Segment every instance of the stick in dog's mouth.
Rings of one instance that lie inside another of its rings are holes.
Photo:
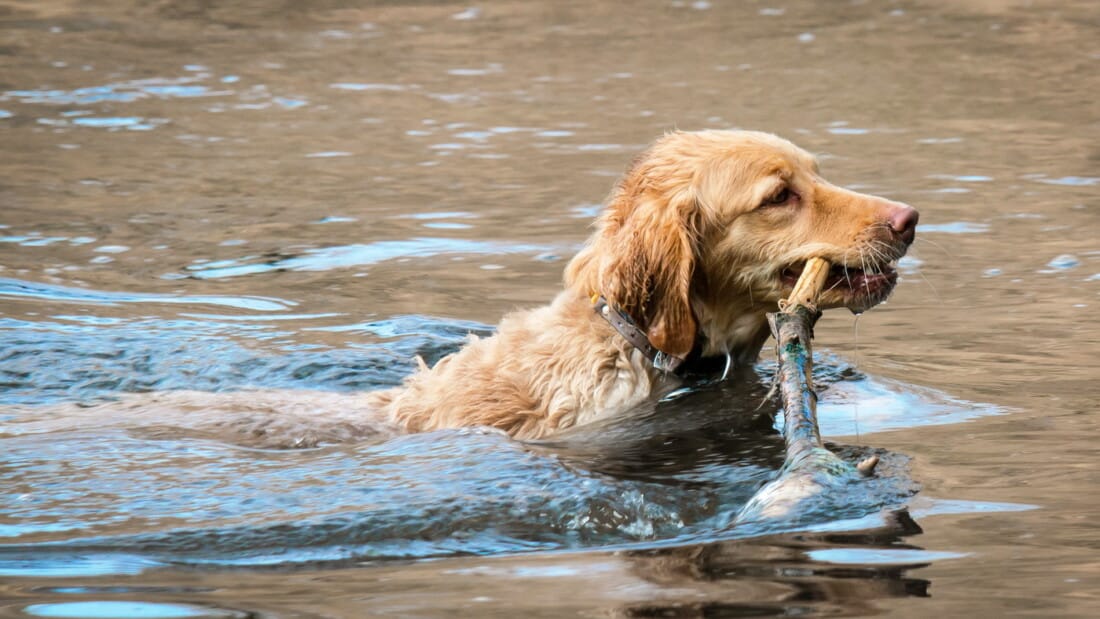
[[[856,312],[862,312],[885,300],[896,285],[898,274],[894,263],[887,263],[860,268],[833,264],[821,258],[811,258],[803,265],[790,266],[782,271],[781,277],[785,284],[793,286],[795,291],[809,274],[817,285],[813,298],[814,308],[823,309],[834,307],[847,307]],[[806,287],[802,283],[802,294],[805,294]]]
[[[826,286],[830,278],[831,268],[829,261],[819,258],[812,258],[807,260],[796,282],[792,291],[786,300],[780,304],[781,311],[787,311],[792,309],[797,305],[801,305],[813,311],[817,310],[817,302],[818,298]]]

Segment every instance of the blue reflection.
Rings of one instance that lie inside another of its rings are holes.
[[[204,264],[187,267],[192,277],[203,279],[216,279],[258,274],[281,270],[304,271],[324,271],[333,269],[374,264],[403,257],[427,258],[445,254],[495,255],[521,253],[537,254],[551,247],[532,244],[427,237],[404,240],[380,241],[368,244],[358,244],[306,250],[303,255],[261,263],[248,263],[212,268]]]
[[[193,617],[223,617],[240,616],[240,614],[190,605],[129,601],[84,601],[30,605],[23,609],[29,615],[40,617],[84,619],[167,619]]]
[[[294,306],[295,302],[269,297],[205,295],[178,295],[147,293],[134,293],[101,291],[32,282],[9,278],[0,278],[0,297],[15,297],[34,298],[52,301],[112,305],[123,303],[143,303],[216,305],[256,311],[282,311]]]

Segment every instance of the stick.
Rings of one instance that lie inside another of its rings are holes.
[[[829,262],[820,258],[811,258],[807,262],[789,297],[779,305],[781,312],[793,312],[796,307],[801,306],[805,307],[813,312],[817,311],[816,300],[823,290],[831,266]]]
[[[777,378],[783,404],[784,435],[787,456],[779,477],[765,485],[745,506],[734,523],[794,516],[805,500],[827,491],[831,484],[839,483],[854,474],[871,475],[878,458],[873,456],[855,467],[843,461],[826,449],[821,440],[816,415],[817,397],[812,384],[812,329],[820,315],[816,302],[825,284],[831,265],[825,259],[809,259],[790,296],[780,303],[780,312],[767,314],[773,335],[776,339],[779,362]]]
[[[807,261],[803,271],[786,301],[780,304],[780,313],[767,315],[776,342],[779,361],[777,376],[784,406],[784,435],[787,445],[788,462],[816,448],[824,449],[816,417],[817,396],[812,384],[812,348],[813,328],[820,315],[816,302],[823,289],[831,264],[817,257]]]

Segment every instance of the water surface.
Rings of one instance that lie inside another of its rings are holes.
[[[1091,3],[789,2],[584,2],[466,4],[332,1],[304,4],[0,2],[0,394],[0,617],[309,616],[574,616],[974,615],[1091,616],[1096,605],[1095,399],[1100,339],[1091,319],[1100,285],[1100,247],[1096,242],[1099,27]],[[830,312],[817,327],[822,430],[844,458],[881,454],[882,473],[789,522],[731,527],[735,512],[783,461],[766,394],[772,365],[766,357],[748,380],[699,386],[639,415],[604,422],[543,444],[522,444],[480,429],[356,440],[355,394],[398,383],[420,355],[431,362],[459,346],[467,333],[489,333],[503,312],[548,301],[616,177],[646,143],[673,128],[753,128],[777,132],[818,153],[828,179],[918,206],[923,222],[892,300],[858,319]],[[215,406],[178,407],[178,403],[247,399],[250,412],[228,423]]]

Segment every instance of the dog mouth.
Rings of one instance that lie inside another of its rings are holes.
[[[819,298],[819,309],[826,309],[836,307],[846,307],[857,313],[867,310],[885,300],[892,291],[897,282],[898,276],[895,260],[887,263],[850,266],[835,263],[830,270]],[[803,264],[789,266],[780,272],[780,276],[784,289],[789,292],[794,286],[803,270]]]

